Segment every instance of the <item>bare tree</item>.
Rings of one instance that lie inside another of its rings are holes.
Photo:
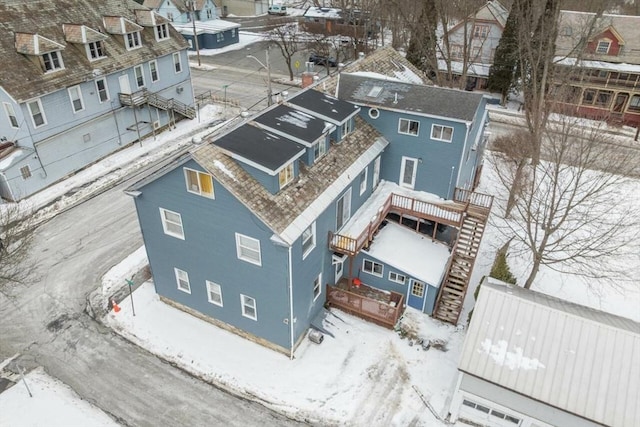
[[[498,146],[504,150],[494,158],[493,167],[504,194],[511,194],[511,189],[515,187],[517,196],[513,202],[511,217],[498,219],[496,224],[507,240],[512,238],[510,254],[530,260],[530,269],[523,287],[528,288],[533,284],[541,266],[587,278],[607,279],[611,281],[631,280],[627,266],[618,262],[623,257],[640,254],[640,210],[633,204],[631,176],[638,174],[640,159],[637,150],[620,148],[598,126],[584,126],[580,119],[563,116],[543,130],[540,162],[523,162],[522,157],[527,155],[529,135],[524,133],[512,138],[504,138]],[[499,202],[506,204],[506,198]]]
[[[36,224],[35,217],[30,214],[30,210],[24,208],[18,204],[2,204],[0,207],[0,292],[4,292],[9,286],[19,283],[23,283],[31,277],[34,270],[34,265],[28,265],[24,262],[29,254],[33,239],[33,231]]]
[[[292,65],[292,61],[293,55],[303,49],[302,36],[297,22],[289,22],[284,24],[279,23],[273,26],[268,32],[268,38],[273,44],[277,45],[281,52],[287,66],[289,73],[290,80],[293,80],[294,76]]]

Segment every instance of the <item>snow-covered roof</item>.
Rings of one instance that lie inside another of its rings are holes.
[[[448,248],[445,244],[434,241],[428,236],[416,232],[393,222],[388,222],[378,233],[367,254],[372,257],[414,278],[427,283],[435,287],[439,287],[447,265],[450,255]]]
[[[341,18],[341,9],[336,8],[320,7],[309,7],[305,12],[303,16],[310,18],[322,18],[337,19]]]
[[[215,20],[203,21],[196,21],[196,34],[205,33],[214,33],[223,32],[235,28],[239,28],[240,24],[227,21],[220,19],[213,19]],[[172,26],[183,35],[193,35],[193,23],[183,24],[179,24],[172,21]]]
[[[0,170],[3,171],[10,167],[13,163],[24,156],[24,150],[17,148],[11,150],[7,150],[6,156],[0,157]]]
[[[470,76],[484,77],[488,77],[491,65],[492,64],[484,64],[472,63],[467,65],[467,75]],[[459,61],[450,61],[452,73],[461,74],[463,69],[463,62]],[[446,60],[440,59],[438,61],[438,69],[441,71],[448,71]]]
[[[640,65],[623,63],[617,63],[600,61],[590,60],[582,60],[578,61],[576,58],[568,57],[555,57],[554,62],[559,65],[571,66],[578,65],[579,67],[592,69],[616,71],[626,73],[631,72],[640,73]]]
[[[568,302],[543,294],[489,279],[483,282],[468,331],[459,365],[461,371],[602,425],[627,427],[637,426],[640,414],[640,324],[628,319]]]

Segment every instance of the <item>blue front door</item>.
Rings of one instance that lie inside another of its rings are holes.
[[[409,306],[417,309],[423,311],[424,306],[424,302],[426,295],[426,284],[417,280],[411,279],[409,284],[408,295],[407,301]]]

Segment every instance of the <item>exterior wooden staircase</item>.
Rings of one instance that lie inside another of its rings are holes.
[[[470,192],[466,190],[456,189],[454,200],[458,202],[465,202],[466,208],[459,229],[457,240],[452,250],[452,254],[446,274],[440,288],[434,312],[434,317],[440,320],[454,324],[457,324],[461,313],[469,282],[493,200],[492,196]]]
[[[195,108],[189,106],[173,98],[169,99],[161,96],[156,93],[149,92],[146,88],[131,94],[119,93],[119,100],[122,105],[133,106],[141,105],[146,103],[152,106],[163,110],[177,113],[190,119],[195,118],[196,114]]]

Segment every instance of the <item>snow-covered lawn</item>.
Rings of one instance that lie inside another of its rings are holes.
[[[402,319],[402,327],[412,337],[401,338],[399,333],[382,328],[336,310],[330,310],[322,326],[334,336],[325,335],[324,341],[318,345],[306,340],[298,347],[293,360],[165,304],[160,301],[151,282],[147,282],[133,293],[136,316],[132,315],[130,299],[126,299],[119,304],[121,311],[108,313],[104,320],[119,333],[141,346],[206,380],[246,397],[256,399],[279,411],[303,419],[362,426],[381,425],[407,425],[415,421],[419,425],[437,426],[443,424],[426,408],[416,388],[442,417],[448,412],[448,398],[456,377],[457,362],[464,337],[463,332],[452,326],[443,324],[409,308]],[[136,269],[144,255],[144,251],[138,251],[123,262],[125,266],[113,269],[104,278],[105,284],[120,280]],[[425,351],[414,338],[445,342],[447,352],[433,347]]]
[[[37,368],[25,375],[26,384],[31,392],[32,398],[22,380],[0,394],[0,426],[33,427],[61,427],[86,426],[97,427],[118,426],[118,424],[102,411],[79,397],[73,390],[63,383],[47,375],[42,368]]]

